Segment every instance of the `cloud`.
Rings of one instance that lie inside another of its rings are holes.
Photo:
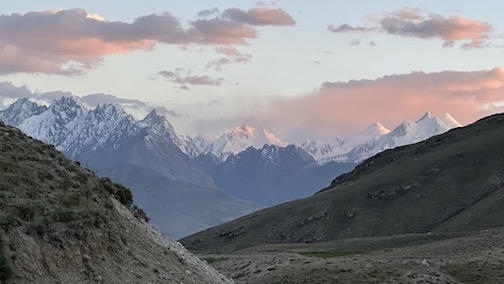
[[[241,23],[221,18],[214,18],[210,19],[200,19],[192,22],[193,27],[188,32],[195,42],[205,44],[214,44],[227,45],[238,44],[242,45],[247,43],[247,39],[252,39],[257,38],[257,32],[253,27],[247,26]]]
[[[294,19],[287,13],[283,10],[278,8],[258,7],[246,11],[236,8],[227,9],[222,13],[222,17],[238,22],[255,26],[263,26],[267,25],[280,26],[292,26],[296,23]]]
[[[427,15],[422,14],[419,9],[411,8],[403,8],[397,11],[370,17],[373,26],[368,28],[344,24],[337,27],[333,25],[328,26],[328,30],[334,33],[365,32],[379,32],[406,37],[413,37],[423,39],[439,38],[444,41],[443,47],[448,47],[453,46],[456,41],[467,41],[461,47],[465,49],[475,47],[479,48],[488,46],[487,40],[489,39],[492,31],[492,26],[488,23],[469,19],[462,17],[445,17],[441,15],[431,13]]]
[[[155,14],[139,17],[131,23],[117,22],[107,22],[97,15],[91,15],[81,9],[72,9],[56,11],[32,12],[24,14],[0,15],[0,62],[0,74],[21,72],[69,75],[81,74],[103,60],[103,56],[111,54],[125,53],[135,50],[151,50],[156,43],[180,44],[190,40],[186,32],[180,25],[179,20],[167,13],[156,15]]]
[[[155,107],[156,111],[157,111],[163,115],[167,116],[176,117],[180,117],[184,115],[174,110],[166,108],[166,107],[161,106],[157,106]]]
[[[375,30],[377,29],[365,28],[366,27],[351,26],[347,24],[343,24],[339,26],[330,25],[328,26],[328,30],[334,33],[344,33],[363,32],[370,32]]]
[[[205,75],[201,76],[197,75],[192,75],[190,71],[186,71],[183,69],[178,69],[178,68],[173,71],[169,71],[167,70],[159,71],[158,74],[160,76],[171,82],[177,83],[181,85],[181,88],[188,90],[187,85],[200,85],[219,86],[223,84],[224,79],[220,78],[214,79],[210,77]]]
[[[186,85],[186,84],[195,85],[207,85],[218,86],[222,84],[223,78],[221,78],[213,79],[208,76],[204,75],[206,76],[192,76],[180,77],[175,79],[174,82]]]
[[[135,109],[145,109],[149,107],[147,103],[140,100],[134,99],[120,98],[113,95],[100,93],[84,95],[81,99],[84,103],[93,108],[100,104],[118,104],[124,107]]]
[[[396,126],[405,119],[418,119],[426,110],[438,115],[450,113],[463,124],[470,123],[483,116],[499,111],[504,112],[503,96],[504,92],[504,67],[490,70],[472,71],[447,71],[430,73],[416,72],[405,74],[385,76],[374,80],[354,80],[346,82],[324,82],[319,90],[313,93],[298,97],[290,98],[281,98],[273,102],[261,124],[284,130],[283,135],[287,138],[299,137],[299,133],[326,138],[333,137],[341,133],[363,129],[372,123],[378,121],[391,128]]]
[[[356,46],[360,45],[361,41],[358,39],[353,39],[350,43],[351,44],[349,45]]]
[[[221,17],[218,9],[214,8],[199,12],[200,17],[215,16],[210,19],[199,19],[190,23],[186,29],[179,19],[167,13],[140,16],[130,23],[118,21],[111,22],[96,14],[91,14],[84,10],[76,8],[67,10],[32,12],[22,14],[0,15],[0,74],[25,73],[40,73],[70,76],[83,74],[87,71],[97,67],[107,55],[128,53],[137,50],[152,51],[157,44],[173,44],[183,46],[189,44],[220,45],[239,45],[248,44],[248,40],[257,38],[257,31],[253,25],[276,25],[287,24],[286,20],[288,15],[279,9],[257,8],[244,12],[246,17],[232,9],[224,11],[229,18]]]
[[[226,56],[212,61],[207,64],[207,68],[212,68],[216,70],[222,70],[222,66],[234,63],[244,63],[248,62],[252,59],[252,55],[248,54],[244,54],[234,47],[226,46],[215,47],[215,51]]]
[[[68,97],[72,96],[72,92],[59,91],[41,92],[31,91],[25,86],[16,86],[9,82],[0,82],[0,109],[5,108],[18,99],[27,98],[45,105],[49,105],[55,100],[57,100],[63,97]],[[80,98],[83,103],[89,107],[93,108],[100,104],[114,104],[119,105],[132,114],[144,115],[152,106],[147,103],[140,100],[116,97],[116,96],[108,94],[99,93],[97,94],[91,94],[83,96]]]
[[[67,96],[65,97],[72,96],[70,92],[59,91],[43,92],[34,92],[29,89],[25,86],[21,86],[19,87],[12,84],[11,82],[4,81],[0,83],[0,108],[5,108],[13,102],[19,99],[25,98],[32,99],[41,103],[48,104],[55,100],[59,99],[62,97]]]
[[[209,9],[203,10],[198,13],[198,17],[203,18],[210,16],[216,16],[220,15],[220,10],[218,8],[214,7]]]
[[[15,86],[10,82],[3,81],[5,82],[0,82],[0,98],[5,99],[12,99],[16,100],[20,98],[29,98],[33,96],[33,94],[26,86],[18,87]]]

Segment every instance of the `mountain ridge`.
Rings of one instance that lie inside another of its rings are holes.
[[[462,126],[451,115],[447,114],[438,117],[432,116],[428,111],[424,115],[415,122],[407,120],[400,124],[391,131],[379,123],[372,124],[367,128],[358,134],[350,137],[345,140],[335,139],[332,144],[322,144],[318,141],[306,141],[300,146],[314,156],[321,165],[330,161],[334,161],[354,163],[359,163],[368,158],[382,151],[393,148],[422,141],[435,135],[441,134],[451,129]]]
[[[482,119],[471,125],[454,129],[421,142],[384,151],[364,161],[351,172],[336,178],[331,185],[315,195],[262,210],[180,240],[191,250],[202,251],[231,251],[259,245],[279,243],[321,242],[347,238],[417,233],[463,232],[504,226],[504,209],[501,205],[504,200],[504,147],[504,113]]]

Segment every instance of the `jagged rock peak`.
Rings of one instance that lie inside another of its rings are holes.
[[[63,97],[57,100],[54,100],[49,107],[51,109],[54,111],[64,111],[81,109],[82,110],[87,110],[82,101],[78,97],[71,95],[73,96]]]
[[[417,122],[417,123],[423,120],[432,118],[432,116],[430,112],[426,112]]]
[[[4,110],[0,112],[0,119],[6,123],[10,125],[16,126],[20,124],[23,120],[33,115],[37,115],[47,110],[47,107],[43,105],[39,105],[35,102],[31,101],[27,98],[22,98],[17,100]]]

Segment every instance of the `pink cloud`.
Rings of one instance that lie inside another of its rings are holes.
[[[156,44],[214,44],[223,45],[246,44],[248,39],[253,39],[257,37],[256,29],[242,23],[222,18],[216,18],[208,20],[198,20],[192,23],[188,29],[184,29],[177,18],[167,13],[142,16],[129,23],[117,21],[113,22],[105,21],[100,15],[90,14],[80,8],[67,10],[36,12],[31,12],[24,14],[0,15],[0,74],[16,73],[18,72],[69,75],[81,74],[91,68],[95,68],[102,61],[104,56],[130,52],[136,50],[153,50]]]
[[[406,119],[415,119],[421,116],[426,110],[438,115],[450,113],[463,124],[470,123],[483,116],[499,111],[504,111],[504,67],[495,69],[469,72],[455,71],[447,71],[431,73],[415,72],[408,74],[386,76],[373,80],[360,80],[344,82],[324,82],[319,91],[300,97],[279,99],[273,105],[267,122],[294,135],[302,130],[311,129],[313,136],[322,133],[341,133],[363,129],[371,123],[378,121],[389,127],[394,127]]]
[[[352,26],[345,24],[339,26],[329,25],[328,30],[334,33],[365,32],[382,32],[393,35],[397,35],[407,37],[414,37],[422,39],[440,38],[444,41],[443,47],[448,47],[453,46],[456,41],[469,41],[460,46],[464,49],[475,48],[479,48],[488,46],[487,41],[492,31],[492,26],[487,23],[469,19],[462,17],[446,17],[436,14],[423,15],[419,9],[409,8],[403,8],[394,12],[371,17],[370,18],[373,24],[372,27],[366,27]]]
[[[133,23],[113,22],[106,22],[98,15],[89,15],[83,9],[73,9],[60,11],[32,12],[25,14],[0,15],[0,57],[3,63],[8,62],[0,67],[0,73],[31,72],[50,73],[68,75],[80,73],[102,61],[102,57],[109,54],[124,53],[139,49],[151,50],[157,42],[170,43],[180,43],[189,41],[186,33],[181,27],[177,19],[167,13],[159,15],[150,15],[137,18]]]
[[[222,46],[214,48],[217,53],[225,55],[226,56],[212,61],[207,64],[207,68],[212,68],[216,70],[222,70],[223,66],[234,63],[244,63],[248,62],[252,59],[252,55],[248,54],[243,54],[237,49],[233,47],[229,46]]]
[[[423,39],[434,38],[440,38],[446,41],[469,40],[479,40],[488,38],[489,33],[492,31],[492,27],[487,23],[468,19],[461,17],[451,17],[447,18],[436,14],[431,14],[427,17],[423,17],[419,14],[410,10],[407,17],[401,11],[391,14],[379,20],[381,28],[386,32],[390,34],[395,34],[405,36],[418,37]]]
[[[283,10],[278,8],[258,7],[246,11],[235,8],[228,9],[223,12],[222,16],[231,20],[247,24],[257,26],[271,25],[278,26],[291,26],[295,25],[295,20],[287,13]]]

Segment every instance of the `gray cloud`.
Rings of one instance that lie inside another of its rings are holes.
[[[339,26],[330,25],[328,26],[328,30],[334,33],[344,33],[363,32],[370,32],[376,30],[374,29],[356,26],[351,26],[347,24],[343,24]]]
[[[220,14],[220,10],[218,8],[214,7],[209,9],[203,10],[198,13],[198,17],[202,17],[215,16],[219,16]]]
[[[488,47],[487,41],[490,37],[492,30],[492,26],[488,23],[469,19],[461,17],[445,17],[441,15],[431,13],[427,15],[422,14],[419,9],[411,8],[404,8],[391,13],[383,14],[378,16],[370,17],[373,26],[369,28],[344,24],[339,26],[329,25],[328,30],[334,33],[376,32],[381,32],[394,35],[424,39],[438,38],[444,40],[443,47],[450,47],[455,45],[455,42],[462,41],[467,41],[460,46],[464,49]]]
[[[219,44],[223,45],[242,44],[246,44],[248,39],[252,39],[257,38],[257,33],[254,28],[235,21],[221,18],[214,18],[210,19],[200,19],[192,22],[192,27],[188,32],[195,42],[205,44]]]
[[[277,26],[291,26],[295,25],[295,20],[287,13],[283,10],[278,8],[258,7],[245,11],[240,9],[234,8],[229,9],[225,10],[222,14],[223,17],[239,22],[251,25],[258,26],[272,25]]]
[[[134,99],[121,98],[108,94],[98,93],[96,94],[92,94],[86,95],[81,98],[82,101],[91,107],[95,107],[100,104],[106,103],[107,104],[118,104],[124,107],[135,109],[139,109],[148,108],[149,106],[147,103],[140,100]]]
[[[180,113],[175,111],[176,110],[169,109],[165,107],[160,106],[156,106],[158,107],[155,107],[156,111],[157,111],[162,114],[166,116],[176,117],[180,117],[184,115]]]
[[[14,99],[25,98],[29,98],[33,97],[33,93],[28,89],[25,86],[19,87],[14,86],[11,82],[7,82],[3,81],[5,82],[0,82],[0,98],[5,99]]]
[[[73,96],[71,92],[58,91],[42,92],[34,92],[23,86],[19,87],[14,85],[10,82],[0,82],[0,102],[3,108],[4,108],[17,99],[26,98],[40,102],[47,105],[63,97],[68,97]],[[93,108],[100,104],[115,104],[129,110],[136,110],[140,112],[146,112],[152,106],[142,100],[122,98],[107,94],[100,93],[87,95],[80,98],[82,102],[92,108]]]
[[[224,78],[217,78],[215,79],[205,75],[191,75],[192,72],[177,68],[175,71],[169,71],[167,70],[159,71],[158,74],[160,76],[171,82],[180,84],[182,89],[188,90],[187,85],[201,85],[218,86],[222,85]]]

